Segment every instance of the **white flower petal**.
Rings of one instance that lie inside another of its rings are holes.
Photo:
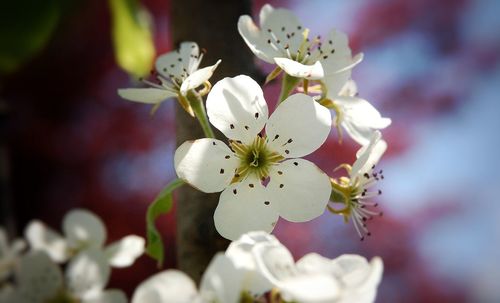
[[[184,42],[180,44],[179,49],[165,54],[158,57],[155,64],[156,69],[159,74],[168,79],[171,78],[176,78],[180,80],[184,79],[186,75],[186,72],[190,74],[197,68],[200,60],[199,57],[199,50],[198,45],[194,42]]]
[[[378,111],[367,101],[363,99],[355,97],[337,97],[334,101],[341,109],[343,117],[342,118],[342,125],[350,136],[361,145],[367,144],[374,130],[385,128],[391,124],[391,119],[382,117]]]
[[[340,31],[334,29],[330,31],[321,47],[320,61],[324,69],[325,76],[351,69],[356,65],[361,62],[363,58],[363,54],[358,54],[353,59],[348,43],[348,38],[346,34]],[[318,55],[318,48],[313,55]]]
[[[311,65],[306,65],[290,59],[286,58],[282,58],[276,57],[278,58],[274,58],[275,63],[288,74],[294,77],[301,78],[306,78],[312,80],[316,80],[324,77],[324,73],[323,69],[322,64],[318,61]]]
[[[341,283],[344,290],[342,294],[342,299],[338,302],[345,303],[352,302],[371,303],[375,300],[377,289],[382,277],[383,268],[383,264],[380,258],[374,257],[369,264],[366,259],[357,255],[343,255],[331,261],[331,268],[333,275],[337,277]]]
[[[266,21],[266,20],[274,10],[274,8],[272,5],[268,4],[264,4],[261,9],[259,13],[259,19],[261,26],[262,24],[262,23]]]
[[[329,177],[314,164],[312,162],[302,159],[290,159],[275,166],[271,172],[270,177],[270,181],[267,187],[270,197],[277,202],[280,216],[289,221],[296,222],[302,222],[311,220],[319,216],[323,213],[328,202],[331,192],[331,186]]]
[[[178,176],[192,186],[204,192],[210,193],[221,191],[228,186],[234,176],[234,173],[239,164],[239,160],[229,148],[226,144],[219,140],[204,138],[199,140],[185,142],[177,148],[174,157],[175,170]]]
[[[151,104],[156,104],[161,102],[168,98],[175,97],[178,95],[174,92],[169,90],[156,88],[127,88],[125,89],[118,89],[119,96],[130,101],[138,102],[142,103]]]
[[[363,146],[369,143],[370,138],[375,130],[371,128],[364,126],[359,126],[349,120],[344,120],[341,124],[342,126],[350,137],[359,144]]]
[[[351,76],[352,72],[349,68],[348,70],[339,73],[335,73],[331,75],[326,76],[323,80],[327,90],[327,98],[331,99],[335,99],[337,96],[342,95],[344,89],[345,93],[350,88],[346,87],[346,86]]]
[[[114,267],[127,267],[133,264],[137,258],[143,254],[145,246],[145,240],[141,237],[133,235],[129,235],[116,242],[113,243],[106,247],[104,252],[108,259],[110,265]]]
[[[258,133],[263,129],[268,117],[268,108],[261,88],[254,80],[244,75],[240,75],[233,78],[225,78],[214,85],[207,98],[206,104],[207,110],[207,114],[211,123],[225,135],[228,139],[240,140],[246,144],[250,144],[255,138]]]
[[[65,239],[58,233],[50,228],[40,221],[36,220],[32,220],[28,225],[25,231],[25,236],[32,250],[39,251],[43,251],[48,254],[53,261],[60,263],[64,262],[68,259],[69,255],[67,243]]]
[[[198,295],[195,283],[185,274],[177,270],[167,270],[153,276],[142,282],[135,291],[132,297],[131,303],[192,303]]]
[[[342,107],[343,115],[344,113],[344,119],[349,120],[355,122],[356,125],[370,127],[376,129],[382,129],[390,125],[391,120],[387,118],[382,118],[378,110],[366,100],[356,97],[338,97],[333,101]]]
[[[331,128],[331,116],[330,111],[321,105],[314,101],[311,97],[304,94],[294,94],[283,101],[277,108],[271,116],[266,126],[266,132],[269,142],[269,148],[274,151],[278,152],[286,158],[301,157],[310,154],[321,146],[327,138]]]
[[[110,267],[105,256],[102,252],[95,249],[82,251],[69,261],[66,271],[66,280],[67,286],[71,293],[79,297],[88,297],[99,294],[104,288],[108,282],[110,275]]]
[[[351,79],[349,79],[344,85],[341,89],[339,93],[336,95],[343,96],[348,96],[353,97],[357,95],[358,91],[357,84]]]
[[[210,78],[215,70],[218,66],[222,60],[218,60],[214,65],[203,68],[195,71],[191,74],[183,81],[181,86],[180,91],[183,96],[186,96],[187,92],[192,89],[195,89],[201,85]]]
[[[279,287],[281,286],[281,282],[298,274],[295,266],[293,256],[287,248],[280,243],[268,242],[262,242],[256,244],[250,249],[258,272],[262,274],[267,279],[271,285]]]
[[[247,15],[244,15],[239,18],[238,23],[238,30],[240,34],[252,52],[260,59],[264,61],[269,63],[274,64],[273,58],[283,55],[271,46],[267,41],[263,34],[253,21],[251,17]]]
[[[292,277],[282,281],[279,286],[283,299],[288,302],[315,303],[326,303],[337,302],[336,300],[340,294],[339,286],[334,277],[326,275],[311,274],[313,275],[300,275]],[[350,301],[357,303],[360,301]]]
[[[270,232],[273,230],[278,219],[277,202],[268,196],[266,192],[266,188],[258,181],[254,182],[249,177],[245,181],[231,185],[222,192],[219,199],[219,203],[214,214],[215,227],[220,234],[227,239],[234,240],[238,238],[243,234],[250,231],[259,230]]]
[[[47,302],[57,294],[63,287],[63,279],[62,274],[58,266],[50,259],[48,255],[41,251],[25,255],[21,258],[16,271],[16,279],[18,287],[16,290],[19,299],[14,302]]]
[[[296,265],[298,270],[302,273],[308,274],[310,273],[333,274],[330,267],[332,262],[332,260],[324,257],[316,253],[310,253],[305,255],[297,261]]]
[[[208,302],[239,302],[241,292],[247,289],[243,289],[244,275],[245,271],[241,269],[237,269],[230,258],[229,258],[222,253],[218,253],[212,260],[202,277],[200,285],[200,292],[203,297],[210,300]]]
[[[244,284],[248,291],[254,294],[262,294],[268,292],[273,288],[273,284],[261,272],[257,270],[257,265],[255,259],[254,252],[256,248],[262,245],[267,246],[283,246],[274,236],[262,231],[258,231],[254,232],[250,232],[242,235],[238,240],[231,242],[225,253],[227,257],[231,259],[233,263],[236,267],[245,271]]]
[[[387,143],[381,139],[381,133],[375,130],[370,139],[369,144],[360,148],[356,155],[357,159],[354,163],[351,170],[351,178],[359,177],[371,171],[373,166],[377,164],[387,148]]]
[[[106,229],[104,224],[101,219],[91,212],[83,209],[75,209],[66,214],[63,220],[63,230],[68,242],[69,246],[74,249],[93,248],[101,248],[105,242],[106,236]]]
[[[112,289],[113,290],[106,290],[88,298],[83,299],[81,303],[126,303],[128,302],[126,296],[124,292],[120,290],[116,290]]]
[[[261,12],[261,17],[263,17],[260,21],[261,33],[266,35],[266,38],[269,39],[282,47],[288,45],[289,49],[291,53],[296,53],[304,39],[302,32],[305,30],[302,26],[298,18],[290,10],[281,8],[272,9],[269,5],[268,7],[263,7],[264,12]],[[271,30],[273,35],[267,31]],[[279,40],[279,43],[275,40]]]

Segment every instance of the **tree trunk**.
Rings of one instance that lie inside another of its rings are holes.
[[[193,41],[198,43],[199,47],[207,50],[200,68],[213,64],[219,59],[223,59],[210,82],[213,84],[222,77],[235,76],[239,74],[257,75],[253,62],[253,56],[238,33],[237,28],[237,22],[240,15],[251,14],[251,0],[173,0],[171,6],[171,18],[172,36],[176,46],[183,41]],[[184,185],[178,192],[176,220],[177,224],[176,240],[177,244],[177,262],[179,269],[185,272],[199,283],[201,275],[216,252],[225,250],[229,242],[221,237],[214,228],[213,215],[218,202],[219,194],[206,194]],[[177,105],[176,118],[177,146],[188,140],[205,137],[196,119],[187,115],[181,107]]]

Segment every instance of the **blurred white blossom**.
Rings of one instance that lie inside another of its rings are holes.
[[[41,250],[45,252],[56,262],[62,263],[82,251],[90,249],[100,250],[104,255],[108,263],[114,267],[127,267],[133,264],[136,259],[143,254],[145,242],[143,238],[135,235],[129,235],[117,241],[105,246],[107,232],[104,224],[101,219],[89,211],[81,209],[75,209],[67,213],[63,220],[63,226],[64,236],[53,230],[40,221],[36,220],[30,222],[25,231],[25,236],[32,250],[37,251]]]
[[[106,290],[105,287],[108,282],[110,274],[110,268],[105,256],[98,250],[92,249],[81,252],[67,264],[65,275],[61,270],[59,266],[51,260],[49,256],[43,251],[32,252],[23,256],[16,268],[15,277],[16,286],[7,296],[7,302],[26,303],[65,302],[98,303],[123,303],[127,302],[125,294],[119,290]]]

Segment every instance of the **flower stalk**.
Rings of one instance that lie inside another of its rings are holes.
[[[207,115],[203,101],[200,95],[195,92],[189,91],[186,97],[194,113],[196,118],[197,118],[206,138],[215,138],[213,131],[208,121]]]
[[[291,76],[285,73],[283,75],[280,95],[278,101],[280,103],[284,101],[291,93],[300,81],[302,79],[295,77]]]

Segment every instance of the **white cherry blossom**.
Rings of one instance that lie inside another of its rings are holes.
[[[328,88],[327,98],[332,100],[337,113],[337,118],[336,123],[340,125],[344,128],[351,138],[361,145],[367,145],[371,137],[376,130],[383,129],[391,124],[391,119],[389,118],[382,117],[376,108],[367,101],[357,96],[357,87],[354,81],[348,80],[339,92],[336,87]]]
[[[383,266],[382,260],[378,257],[373,258],[369,263],[365,258],[358,255],[346,254],[332,260],[319,255],[315,253],[310,253],[298,260],[296,264],[298,271],[305,275],[314,274],[325,274],[336,278],[339,288],[339,293],[338,298],[333,302],[338,303],[349,303],[353,302],[360,303],[370,303],[375,301],[378,286],[382,278]]]
[[[45,302],[70,302],[93,303],[123,303],[127,302],[125,294],[119,290],[106,290],[105,287],[108,282],[110,274],[110,269],[106,259],[102,252],[94,249],[89,249],[80,253],[68,263],[65,274],[63,274],[59,266],[52,261],[49,256],[42,251],[32,252],[22,257],[16,270],[14,279],[16,283],[16,287],[9,294],[10,302],[22,303]]]
[[[246,15],[241,16],[238,22],[239,33],[252,51],[257,57],[269,63],[276,64],[288,74],[294,77],[316,80],[340,74],[349,79],[351,69],[363,59],[362,53],[352,57],[348,42],[347,36],[343,33],[334,29],[330,31],[322,43],[320,37],[308,39],[308,29],[304,28],[296,16],[289,10],[281,8],[274,9],[271,5],[265,4],[260,11],[260,28],[255,24],[250,16]]]
[[[76,209],[67,213],[63,220],[63,226],[64,236],[48,227],[43,223],[37,220],[31,221],[28,225],[25,231],[25,236],[31,247],[31,249],[36,251],[40,250],[45,252],[56,262],[61,263],[65,262],[70,258],[79,252],[89,249],[96,249],[102,251],[106,257],[109,264],[114,267],[129,267],[144,251],[145,240],[137,235],[129,235],[117,241],[105,246],[107,232],[104,224],[99,217],[89,211],[81,209]]]
[[[123,98],[132,101],[151,104],[157,104],[171,97],[178,97],[180,103],[188,113],[193,114],[192,110],[184,97],[186,96],[189,91],[197,88],[209,80],[215,70],[222,60],[218,60],[214,65],[198,69],[204,53],[200,51],[198,45],[194,42],[184,42],[180,44],[179,49],[162,55],[158,57],[155,64],[156,72],[155,77],[157,81],[153,82],[146,80],[142,80],[149,88],[133,88],[119,89],[118,94]]]
[[[21,255],[22,251],[26,248],[26,244],[24,240],[20,239],[15,239],[11,244],[8,240],[6,231],[0,226],[0,286],[7,279],[11,276],[12,271]]]
[[[211,124],[221,131],[229,140],[229,146],[219,140],[208,138],[185,142],[176,150],[174,159],[177,176],[199,190],[209,193],[222,191],[217,208],[214,215],[215,225],[221,235],[229,239],[236,239],[244,233],[253,230],[261,230],[272,231],[279,217],[294,222],[308,221],[322,214],[330,194],[329,178],[312,162],[299,158],[313,152],[323,144],[327,137],[331,127],[331,117],[330,112],[307,95],[301,94],[292,95],[279,105],[273,114],[268,118],[268,108],[260,86],[248,76],[241,75],[233,78],[226,78],[215,84],[207,98],[207,113]],[[269,182],[263,186],[263,181]],[[265,134],[261,133],[265,127]]]
[[[131,303],[231,303],[240,302],[240,297],[245,290],[242,284],[242,278],[241,271],[236,268],[231,260],[222,253],[218,253],[214,258],[209,265],[202,277],[199,291],[196,287],[195,283],[185,274],[177,270],[166,270],[155,275],[140,284],[135,291]]]
[[[368,303],[374,301],[377,289],[382,273],[382,261],[378,258],[374,258],[369,264],[363,257],[355,255],[344,255],[332,260],[316,254],[307,254],[296,263],[288,249],[279,242],[274,236],[261,232],[251,232],[244,235],[228,247],[226,254],[234,263],[237,267],[246,269],[245,278],[247,288],[259,293],[271,290],[278,292],[286,302],[309,303],[340,303],[355,302]]]
[[[371,201],[370,199],[381,194],[382,190],[370,190],[379,180],[384,178],[382,170],[376,171],[376,165],[387,148],[387,143],[382,139],[380,131],[375,131],[370,140],[369,144],[360,148],[357,153],[357,159],[351,167],[347,165],[344,166],[349,174],[349,177],[342,177],[338,180],[332,179],[332,189],[343,201],[334,201],[342,204],[342,209],[335,208],[329,205],[328,209],[334,213],[342,215],[347,219],[350,218],[361,240],[366,236],[372,235],[367,228],[366,222],[374,217],[384,215],[381,211],[374,210],[379,204]]]

